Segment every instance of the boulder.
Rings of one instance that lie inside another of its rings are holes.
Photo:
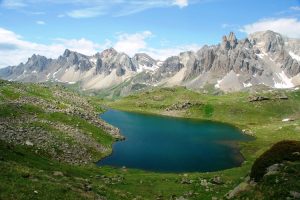
[[[64,174],[62,172],[58,171],[54,171],[53,174],[53,176],[64,176]]]
[[[228,192],[225,196],[227,199],[235,199],[240,193],[248,190],[249,186],[249,184],[245,182],[243,182],[241,183],[232,190]]]

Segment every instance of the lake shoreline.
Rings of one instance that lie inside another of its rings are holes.
[[[138,114],[142,116],[157,117],[159,117],[166,120],[181,120],[178,122],[197,122],[215,124],[215,126],[221,125],[224,126],[228,127],[241,135],[245,135],[240,129],[235,126],[231,124],[216,121],[210,120],[205,120],[175,116],[177,117],[172,116],[162,115],[155,113],[144,112],[140,112],[124,111],[124,109],[106,109],[106,111],[99,115],[100,118],[108,123],[112,124],[112,123],[102,118],[103,114],[109,111],[122,112],[124,112],[134,114]],[[235,166],[228,167],[224,167],[224,169],[220,169],[212,170],[208,169],[204,170],[182,170],[175,172],[172,170],[161,170],[157,169],[153,170],[145,169],[141,169],[137,167],[129,167],[127,168],[134,169],[145,170],[149,172],[160,173],[191,173],[200,172],[200,173],[221,171],[224,170],[233,168],[241,166],[245,160],[245,158],[241,151],[240,145],[239,144],[239,140],[235,141],[236,140],[232,140],[231,143],[236,143],[233,145],[224,145],[228,148],[232,149],[232,152],[237,152],[234,154],[239,154],[234,156],[235,158],[240,157],[240,158],[236,160],[239,160],[239,164],[235,164]],[[115,151],[114,150],[114,146],[119,142],[123,142],[121,141],[117,141],[113,143],[113,144],[111,153],[100,160],[99,159],[98,163],[101,167],[102,162],[108,159],[109,161],[109,157],[114,155]],[[109,165],[112,167],[120,168],[127,165]],[[121,127],[113,125],[121,130],[123,129],[119,128]],[[122,130],[121,134],[127,138],[127,136],[122,133]],[[251,139],[246,139],[250,141],[251,141],[252,137]],[[214,168],[219,165],[215,165],[217,166],[211,167]],[[161,119],[158,120],[161,121]]]

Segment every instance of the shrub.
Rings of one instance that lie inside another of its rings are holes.
[[[212,105],[208,104],[207,103],[204,107],[203,112],[204,112],[204,116],[209,118],[212,117],[214,111],[214,107]]]
[[[256,181],[257,181],[261,180],[264,175],[265,174],[268,167],[274,164],[283,162],[284,161],[293,161],[300,160],[300,154],[299,156],[300,148],[300,141],[291,141],[285,140],[275,144],[268,150],[259,157],[254,163],[252,167],[250,177]]]

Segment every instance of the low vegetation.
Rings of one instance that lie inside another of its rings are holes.
[[[275,144],[268,150],[261,155],[254,163],[252,167],[250,177],[254,179],[256,181],[260,181],[266,173],[268,167],[272,166],[272,165],[280,163],[284,161],[300,161],[300,141],[282,141]]]
[[[253,162],[274,144],[282,140],[300,140],[300,91],[272,91],[255,93],[251,94],[242,92],[230,94],[208,94],[193,92],[181,87],[177,88],[159,88],[129,96],[115,101],[110,101],[96,97],[81,96],[61,86],[38,84],[25,84],[1,81],[0,86],[0,199],[117,199],[202,199],[206,200],[221,199],[242,182],[247,181],[250,174]],[[243,166],[211,173],[157,173],[133,169],[95,166],[94,162],[111,153],[112,143],[120,138],[116,130],[98,119],[98,114],[103,111],[105,107],[110,107],[125,110],[146,113],[170,115],[177,117],[214,120],[233,124],[241,129],[247,134],[253,135],[256,139],[252,141],[238,144],[245,159]],[[288,179],[283,186],[272,184],[276,179],[276,175],[264,176],[262,181],[253,186],[248,183],[247,190],[234,195],[233,199],[268,199],[269,192],[273,190],[273,196],[280,193],[280,197],[291,197],[299,192],[294,186],[299,186],[299,162],[287,162],[284,167],[280,168],[277,178]],[[250,102],[249,98],[254,95],[268,96],[269,100]],[[284,95],[287,99],[277,98]],[[288,174],[282,178],[282,173]]]

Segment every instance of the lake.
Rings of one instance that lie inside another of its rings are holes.
[[[204,172],[215,171],[240,166],[243,161],[243,158],[237,146],[237,141],[248,141],[252,138],[241,133],[241,131],[233,126],[226,124],[208,121],[202,121],[143,114],[113,110],[109,110],[100,116],[105,121],[120,129],[121,133],[126,137],[126,141],[121,141],[113,143],[113,151],[111,155],[99,161],[97,165],[101,166],[106,165],[118,167],[134,168],[158,172]]]

